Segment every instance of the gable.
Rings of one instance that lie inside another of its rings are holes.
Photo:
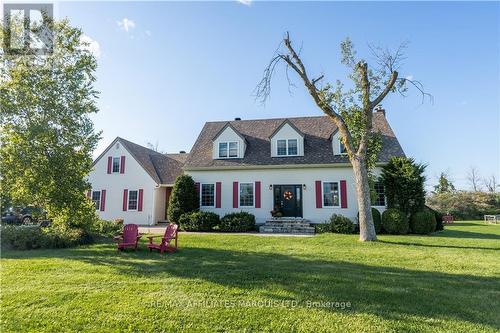
[[[244,137],[239,133],[228,123],[228,124],[221,129],[214,138],[212,148],[212,155],[213,159],[230,158],[243,158],[245,154],[246,146],[246,141]],[[230,143],[234,143],[235,141],[237,144],[237,157],[221,157],[219,148],[221,143],[226,145]]]
[[[280,156],[278,153],[278,141],[282,140],[286,141],[291,140],[296,140],[297,144],[297,156],[304,156],[304,135],[294,126],[287,120],[271,135],[270,141],[271,139],[271,149],[270,153],[272,157],[276,157]]]

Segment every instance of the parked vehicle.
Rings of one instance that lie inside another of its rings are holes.
[[[10,207],[7,211],[3,213],[1,219],[2,223],[11,224],[22,224],[27,225],[40,223],[47,224],[46,213],[44,210],[38,207],[30,206],[25,207]]]

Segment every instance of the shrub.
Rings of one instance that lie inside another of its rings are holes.
[[[427,210],[422,211],[413,214],[410,220],[410,228],[412,233],[419,234],[428,234],[435,231],[436,227],[436,220],[433,212]]]
[[[214,227],[218,225],[220,221],[219,215],[212,212],[207,212],[200,211],[196,212],[186,213],[181,215],[178,221],[180,226],[183,230],[190,231],[211,231]]]
[[[402,211],[392,208],[385,210],[382,216],[382,226],[385,231],[390,234],[404,234],[408,233],[409,225],[408,220],[406,216]]]
[[[330,218],[329,221],[330,227],[332,232],[337,233],[349,234],[354,232],[355,228],[354,223],[348,218],[342,215],[333,214]]]
[[[121,230],[123,222],[123,220],[119,221],[115,220],[114,222],[110,221],[104,220],[99,219],[92,225],[89,231],[96,236],[107,237],[112,237],[119,233]]]
[[[169,204],[167,213],[168,217],[171,222],[178,222],[180,223],[179,219],[182,214],[188,213],[199,210],[199,199],[198,194],[196,190],[195,184],[191,176],[187,175],[180,175],[176,180],[169,200]]]
[[[424,186],[425,178],[424,173],[426,165],[421,164],[417,164],[413,159],[404,157],[393,157],[383,169],[381,178],[384,185],[388,208],[394,208],[404,212],[407,217],[414,213],[423,210],[425,202],[425,193]]]
[[[39,226],[17,226],[10,225],[6,226],[2,226],[2,247],[18,250],[29,250],[43,248],[62,248],[76,246],[81,244],[85,244],[92,240],[85,232],[83,229],[62,227],[54,227],[42,228]]]
[[[444,214],[441,213],[427,206],[425,206],[425,209],[433,213],[436,221],[436,226],[435,231],[439,231],[444,230],[443,217]]]
[[[315,227],[315,233],[319,233],[317,234],[323,233],[332,232],[331,224],[329,223],[323,223],[321,224],[317,224],[313,227]]]
[[[255,230],[256,226],[255,221],[255,216],[247,212],[243,212],[231,213],[227,214],[221,219],[219,224],[216,229],[220,231],[229,232],[242,232],[251,231]]]

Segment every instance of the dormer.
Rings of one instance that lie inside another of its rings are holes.
[[[216,135],[213,139],[213,159],[232,159],[243,158],[245,153],[246,147],[246,141],[244,137],[228,122]]]
[[[331,136],[331,141],[333,153],[333,155],[347,155],[347,150],[346,152],[345,147],[341,140],[339,130],[338,132],[338,128]]]
[[[271,143],[271,157],[283,157],[304,156],[304,134],[299,130],[287,119],[276,129],[270,137]]]

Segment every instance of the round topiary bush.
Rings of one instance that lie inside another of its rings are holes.
[[[410,228],[412,233],[419,234],[428,234],[435,231],[436,227],[436,220],[433,212],[427,210],[426,210],[413,214],[410,220]]]
[[[219,215],[212,212],[197,211],[199,212],[186,213],[182,214],[179,218],[179,224],[182,230],[189,231],[212,231],[214,227],[218,225],[220,221]]]
[[[247,212],[243,212],[231,213],[227,214],[221,219],[219,224],[216,229],[220,231],[227,232],[239,232],[254,231],[256,227],[255,220],[255,216]]]
[[[382,232],[382,228],[381,215],[378,209],[372,207],[372,214],[375,230],[377,234],[378,234]],[[358,224],[355,227],[357,233],[359,230],[359,211],[357,215],[358,220]]]
[[[188,213],[199,210],[199,196],[196,189],[195,183],[191,176],[187,175],[181,175],[176,178],[169,201],[167,213],[169,221],[174,222],[179,222],[180,216],[183,214]]]
[[[354,232],[355,228],[354,223],[348,218],[342,215],[333,214],[329,219],[329,223],[331,227],[331,231],[335,233],[349,234]]]
[[[408,220],[404,213],[396,209],[387,209],[382,215],[382,226],[385,231],[390,234],[407,234],[409,229],[409,225]]]

